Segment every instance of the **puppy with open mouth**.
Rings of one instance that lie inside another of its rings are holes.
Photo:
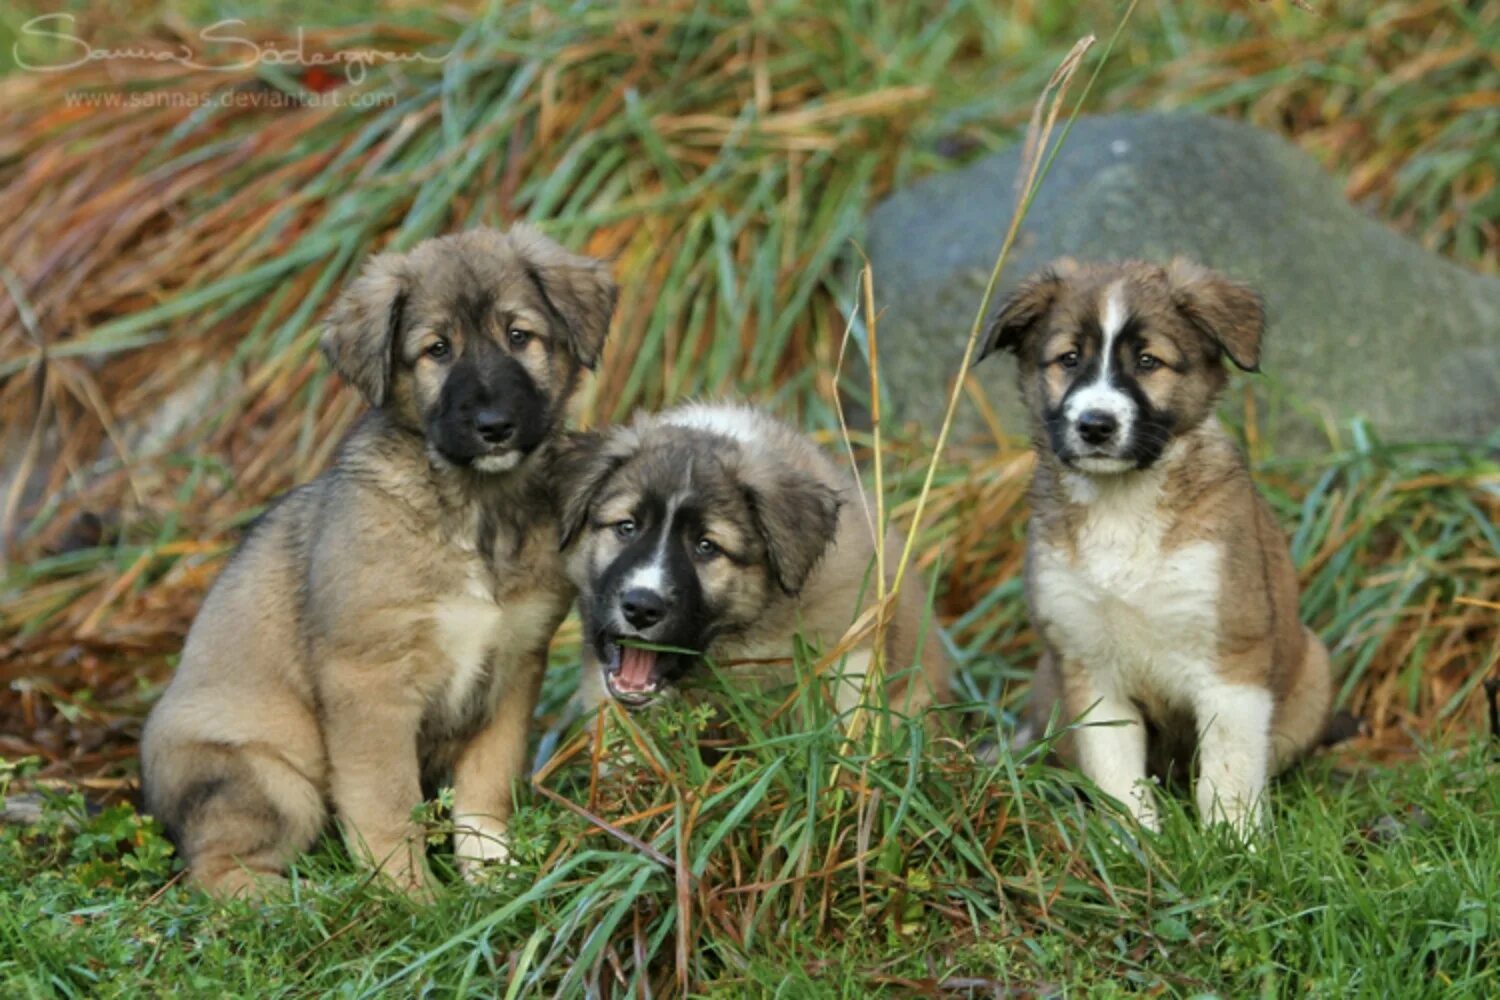
[[[628,426],[574,437],[562,458],[564,559],[578,591],[585,641],[582,702],[592,708],[610,696],[633,709],[649,705],[689,677],[705,657],[718,664],[738,663],[732,676],[745,684],[790,682],[794,637],[800,635],[822,650],[831,648],[874,596],[874,537],[856,493],[859,483],[803,435],[757,408],[725,404],[692,404],[638,417]],[[896,712],[913,715],[947,692],[948,660],[925,612],[921,586],[905,586],[885,639],[886,700]],[[848,713],[856,704],[873,655],[867,645],[848,654],[837,690],[838,710]],[[896,537],[882,539],[895,565]]]
[[[1057,750],[1150,828],[1158,823],[1146,775],[1182,767],[1197,753],[1196,801],[1204,821],[1224,820],[1246,832],[1262,820],[1267,782],[1319,741],[1329,714],[1332,678],[1324,644],[1298,619],[1297,582],[1285,539],[1251,479],[1242,455],[1213,413],[1228,378],[1224,358],[1243,370],[1258,370],[1263,324],[1261,301],[1250,289],[1181,259],[1166,268],[1143,263],[1085,266],[1065,262],[1028,279],[999,309],[980,357],[1003,350],[1018,356],[1020,389],[1030,415],[1038,460],[1032,488],[1025,586],[1032,620],[1044,645],[1034,684],[1026,736],[1039,735],[1051,720],[1088,722],[1061,735]]]

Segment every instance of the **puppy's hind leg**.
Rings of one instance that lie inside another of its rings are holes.
[[[1276,708],[1271,730],[1272,774],[1280,773],[1316,745],[1323,736],[1328,724],[1332,702],[1332,674],[1328,652],[1321,640],[1310,630],[1304,628],[1305,644],[1302,660],[1291,670],[1285,694]]]
[[[281,874],[292,859],[312,845],[328,818],[322,794],[316,783],[287,764],[273,750],[252,745],[231,746],[209,743],[191,743],[165,749],[172,760],[146,789],[148,808],[162,820],[187,862],[192,882],[219,896],[258,895],[284,881]]]

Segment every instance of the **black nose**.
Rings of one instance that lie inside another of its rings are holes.
[[[1086,443],[1097,445],[1107,442],[1115,433],[1118,427],[1118,420],[1112,415],[1104,410],[1087,410],[1077,418],[1076,425],[1079,435]]]
[[[655,592],[642,588],[634,588],[625,592],[620,599],[621,612],[628,623],[634,627],[643,629],[651,627],[661,621],[667,613],[667,606],[663,597]]]
[[[493,445],[504,444],[513,436],[515,429],[514,422],[508,414],[495,409],[481,409],[475,415],[474,421],[476,433],[485,443]]]

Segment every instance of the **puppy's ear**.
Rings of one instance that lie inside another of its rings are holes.
[[[1048,267],[1057,277],[1064,279],[1072,278],[1081,272],[1082,266],[1076,259],[1070,256],[1063,256],[1054,260]]]
[[[559,549],[568,549],[587,523],[589,509],[597,495],[613,474],[634,453],[635,439],[633,432],[627,429],[618,429],[610,432],[590,431],[569,433],[554,453],[551,479],[554,499],[560,516]]]
[[[605,261],[571,253],[530,226],[522,224],[510,229],[511,238],[546,306],[556,317],[567,333],[570,350],[581,365],[591,370],[596,367],[618,299],[618,290]]]
[[[757,530],[766,546],[770,570],[779,587],[790,597],[798,594],[836,534],[841,501],[836,491],[798,469],[779,468],[742,470],[744,490]]]
[[[1077,270],[1077,264],[1068,258],[1063,258],[1024,281],[1001,306],[985,333],[980,352],[975,360],[975,364],[997,351],[1019,352],[1028,335],[1036,330],[1053,306],[1065,277]]]
[[[1261,342],[1264,328],[1264,309],[1259,295],[1249,287],[1233,281],[1185,258],[1177,258],[1167,267],[1174,305],[1184,316],[1230,358],[1235,365],[1247,372],[1259,372]]]
[[[377,408],[384,404],[389,394],[393,360],[408,292],[405,257],[386,252],[371,258],[358,278],[343,291],[326,317],[320,347],[333,369],[357,389],[371,406]]]

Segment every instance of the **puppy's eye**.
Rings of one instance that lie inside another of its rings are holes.
[[[1060,356],[1055,360],[1066,369],[1073,369],[1077,367],[1080,359],[1078,351],[1069,351]]]
[[[1163,365],[1160,359],[1148,353],[1141,353],[1137,359],[1137,371],[1146,372],[1152,371]]]
[[[445,338],[440,337],[428,346],[424,352],[426,356],[435,360],[443,360],[450,356],[451,352],[451,343]]]
[[[612,525],[613,530],[618,537],[623,540],[627,540],[634,537],[637,531],[637,525],[635,521],[631,519],[624,519]]]
[[[696,542],[694,548],[694,553],[699,557],[703,559],[709,559],[719,555],[722,551],[719,546],[707,537],[703,537]]]
[[[507,333],[507,340],[512,348],[519,349],[524,347],[529,343],[533,336],[530,331],[517,327],[511,327]]]

